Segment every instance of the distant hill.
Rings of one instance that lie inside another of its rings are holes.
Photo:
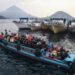
[[[68,20],[71,20],[75,18],[65,12],[61,11],[59,11],[50,16],[44,18],[47,18],[45,19],[52,18],[64,18]]]
[[[1,15],[8,18],[15,19],[22,17],[33,17],[33,16],[25,12],[16,6],[12,6],[10,7],[4,11],[2,12],[0,12],[0,16]]]
[[[1,16],[0,15],[0,19],[7,19],[5,17]]]

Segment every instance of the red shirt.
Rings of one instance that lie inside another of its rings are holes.
[[[0,34],[0,40],[4,38],[4,36]]]

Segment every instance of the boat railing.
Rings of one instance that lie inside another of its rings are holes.
[[[20,50],[24,50],[28,52],[31,52],[36,49],[30,48],[25,46],[19,45],[20,46]],[[17,49],[17,44],[9,42],[7,42],[8,46],[12,47],[16,49]]]
[[[21,46],[21,49],[19,50],[24,51],[25,49],[25,52],[32,53],[33,54],[32,50],[33,52],[35,49],[24,46]],[[12,47],[10,48],[14,48],[14,46],[16,50],[16,45],[18,44],[7,42],[7,46]],[[62,61],[58,59],[53,59],[53,63],[55,60],[57,63],[61,63],[66,64],[63,59],[63,61]],[[45,60],[51,61],[52,59],[42,56],[39,58],[47,58]]]

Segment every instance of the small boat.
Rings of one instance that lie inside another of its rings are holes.
[[[43,23],[42,21],[41,28],[43,30],[48,30],[49,28],[49,27],[48,23],[44,21]]]
[[[62,32],[66,30],[64,25],[60,23],[56,22],[58,23],[52,23],[52,25],[50,25],[50,30],[54,32],[52,33],[58,33]]]
[[[41,23],[39,22],[33,22],[30,26],[31,30],[34,31],[42,29],[41,28]]]
[[[73,68],[75,68],[75,54],[74,53],[70,53],[69,56],[70,57],[67,57],[63,60],[62,60],[55,58],[49,58],[42,56],[37,56],[33,53],[35,50],[35,49],[24,46],[21,46],[20,50],[19,51],[16,47],[17,44],[15,44],[4,41],[5,42],[0,42],[0,47],[5,49],[5,51],[12,51],[10,52],[15,53],[21,56],[23,56],[29,59],[33,60],[44,63],[50,65],[52,65],[56,68],[60,68],[61,71],[61,69],[65,71],[69,71],[72,70],[73,71],[72,67]]]
[[[33,31],[40,30],[42,28],[39,26],[31,26],[31,30]]]
[[[14,22],[15,24],[19,29],[20,30],[24,30],[24,29],[28,30],[32,29],[30,27],[31,23],[27,22]]]
[[[45,25],[41,25],[41,29],[44,30],[48,30],[49,29],[48,25],[44,24]]]

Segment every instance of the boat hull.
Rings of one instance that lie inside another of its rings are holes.
[[[57,33],[64,32],[65,31],[65,27],[61,25],[51,25],[50,30],[54,32],[52,33]]]
[[[39,25],[38,27],[34,26],[36,27],[31,27],[32,32],[33,31],[40,30],[41,28]]]
[[[48,30],[49,29],[48,25],[44,24],[42,26],[41,24],[41,29],[44,30]]]
[[[17,51],[15,48],[8,46],[7,46],[2,43],[0,43],[0,46],[5,49],[5,50],[10,51],[18,55],[22,56],[26,58],[40,62],[50,65],[52,65],[56,68],[61,68],[59,69],[65,71],[69,71],[69,69],[70,67],[66,64],[65,64],[58,60],[50,59],[41,57],[37,57],[36,55],[29,53],[26,52],[22,50],[21,51]],[[27,48],[26,47],[26,49],[27,49]]]

